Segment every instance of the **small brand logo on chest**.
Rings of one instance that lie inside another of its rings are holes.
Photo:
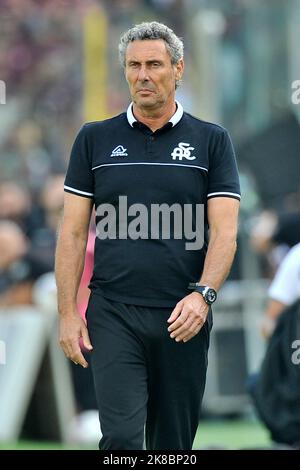
[[[111,154],[110,157],[123,157],[128,156],[127,149],[122,146],[123,145],[119,145],[114,149],[113,149]]]

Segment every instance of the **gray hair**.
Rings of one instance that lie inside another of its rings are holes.
[[[123,34],[120,39],[119,50],[119,56],[121,64],[125,67],[126,59],[125,61],[127,47],[129,43],[138,40],[154,40],[161,39],[165,41],[167,49],[171,57],[171,63],[174,65],[178,63],[183,57],[183,50],[184,48],[182,40],[176,36],[172,29],[161,23],[153,21],[154,22],[144,22],[133,27]]]

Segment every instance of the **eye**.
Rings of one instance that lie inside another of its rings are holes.
[[[130,68],[137,68],[138,67],[138,63],[136,62],[130,62],[129,65]]]

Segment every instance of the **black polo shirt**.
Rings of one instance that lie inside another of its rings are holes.
[[[220,196],[240,199],[240,191],[237,167],[231,140],[226,130],[218,125],[202,121],[183,111],[181,105],[177,102],[177,111],[166,125],[154,132],[134,118],[131,104],[126,112],[105,121],[88,123],[83,126],[74,143],[65,182],[65,190],[80,197],[92,198],[96,209],[103,204],[110,204],[118,213],[120,196],[125,197],[129,208],[134,204],[142,204],[151,212],[151,204],[186,205],[204,204],[206,214],[207,199]],[[157,307],[173,307],[182,298],[191,292],[187,289],[189,282],[197,282],[201,277],[207,246],[207,222],[205,214],[205,242],[201,249],[186,250],[186,238],[178,239],[171,236],[166,240],[161,232],[155,239],[151,238],[149,226],[149,237],[133,239],[129,237],[125,238],[118,233],[115,238],[100,239],[96,236],[95,247],[95,265],[90,287],[93,291],[113,300],[132,304]],[[96,216],[96,224],[104,219],[100,216]],[[127,221],[134,220],[132,216]],[[193,220],[194,228],[197,222]]]

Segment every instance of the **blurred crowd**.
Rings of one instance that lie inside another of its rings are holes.
[[[6,84],[6,104],[0,107],[0,118],[1,122],[0,139],[1,164],[0,171],[0,306],[33,304],[33,285],[37,278],[47,272],[53,271],[55,238],[63,200],[63,175],[67,153],[71,140],[71,135],[80,122],[79,101],[73,98],[80,95],[80,39],[77,26],[82,2],[61,2],[55,1],[14,0],[0,2],[0,77]],[[71,4],[77,3],[76,8],[71,8]]]
[[[54,254],[56,238],[56,233],[61,213],[63,202],[63,175],[54,175],[48,177],[38,198],[33,199],[29,190],[13,182],[0,182],[0,306],[7,306],[33,303],[32,290],[35,280],[44,273],[53,271],[54,265]]]
[[[110,80],[108,86],[107,106],[108,114],[115,114],[125,108],[128,102],[127,88],[117,62],[117,45],[120,33],[135,23],[148,19],[159,19],[173,28],[179,36],[185,37],[186,33],[182,10],[185,5],[198,3],[190,0],[0,0],[0,79],[6,83],[6,104],[0,108],[0,308],[6,308],[12,306],[34,304],[34,285],[39,276],[53,271],[56,237],[63,204],[63,188],[64,174],[74,138],[84,119],[82,110],[83,78],[82,23],[86,10],[95,6],[105,9],[108,19],[108,56]],[[252,252],[255,252],[260,262],[259,276],[271,280],[290,249],[300,243],[300,191],[287,195],[279,207],[262,207],[249,214],[248,224],[251,228],[248,232]],[[96,408],[94,396],[87,395],[86,390],[92,390],[91,377],[82,377],[78,368],[73,375],[75,390],[81,409]],[[80,312],[84,315],[89,292],[87,288],[93,265],[93,233],[91,233],[88,246],[86,265],[78,300]],[[263,327],[263,335],[269,336],[274,328],[274,321],[271,328]],[[274,314],[267,311],[266,316],[274,320]],[[83,382],[88,385],[81,390]],[[190,46],[187,40],[187,53]]]

